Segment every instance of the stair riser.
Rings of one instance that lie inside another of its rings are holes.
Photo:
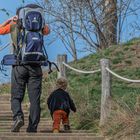
[[[4,102],[10,102],[11,98],[9,94],[8,96],[0,96],[0,102],[6,101]]]
[[[5,122],[7,123],[1,122],[0,123],[0,127],[6,126],[10,126],[13,125],[13,124],[12,120],[11,122]],[[42,122],[38,124],[40,125],[38,126],[47,126],[51,125],[52,127],[53,123],[47,122]],[[25,125],[29,124],[27,123],[29,122],[25,122]]]
[[[0,104],[2,105],[3,104],[11,104],[11,101],[10,100],[6,101],[5,100],[3,101],[0,100]]]
[[[9,123],[13,122],[13,118],[11,117],[7,117],[9,118],[4,119],[6,118],[2,119],[0,119],[0,124],[1,122],[5,122]],[[49,120],[45,118],[41,118],[41,119],[40,123],[47,122]],[[25,117],[24,120],[26,122],[28,122],[28,117]]]
[[[7,122],[12,121],[13,121],[13,115],[2,115],[4,116],[0,116],[0,123],[5,121],[9,121]],[[24,118],[25,121],[28,121],[29,115],[26,115]]]
[[[39,125],[38,128],[46,129],[49,128],[49,129],[52,128],[52,125]],[[10,126],[0,126],[0,130],[4,129],[8,130],[6,129],[11,129],[12,125],[8,125]],[[21,129],[22,131],[22,129],[26,129],[28,125],[24,125]]]
[[[14,115],[12,114],[0,114],[0,120],[4,118],[6,118],[7,119],[8,118],[9,119]],[[28,118],[29,115],[28,114],[24,114],[24,118]]]
[[[50,136],[46,137],[1,137],[0,140],[104,140],[104,138],[102,137],[83,137],[77,136],[79,137],[71,136],[67,137],[66,135],[65,137],[61,136],[63,137],[59,136],[60,137],[56,136],[58,137],[53,136]]]
[[[84,130],[71,130],[70,133],[94,133],[92,131]],[[46,133],[46,134],[53,131],[51,130],[53,129],[46,128],[48,129],[38,129],[37,131],[42,133]],[[0,135],[1,134],[3,134],[1,132],[8,133],[6,132],[11,132],[11,130],[0,130]],[[20,132],[20,133],[27,132],[25,130],[21,129]],[[64,132],[63,129],[60,131]]]
[[[5,122],[0,121],[0,126],[5,126],[3,125],[8,126],[13,124],[13,121],[9,120],[11,121],[3,121]],[[43,121],[38,124],[39,125],[53,125],[53,121],[51,124],[51,122]],[[25,125],[28,124],[28,120],[25,120],[24,123]],[[62,124],[61,123],[61,125],[62,125]]]
[[[9,111],[11,111],[11,105],[5,104],[3,104],[0,106],[0,110]],[[22,106],[22,110],[28,110],[28,107],[26,106]]]
[[[6,111],[1,108],[0,111],[0,115],[3,114],[12,114],[12,113],[11,109],[10,111]],[[24,115],[25,114],[28,114],[29,112],[30,111],[23,110]]]
[[[58,133],[55,134],[51,132],[53,131],[51,131],[47,133],[23,133],[25,132],[21,133],[2,133],[4,134],[0,133],[0,137],[4,136],[8,136],[6,135],[11,136],[47,136],[45,137],[52,136],[96,136],[96,134],[92,133],[68,133],[64,132],[66,133],[62,132],[64,133],[61,132],[57,134]]]

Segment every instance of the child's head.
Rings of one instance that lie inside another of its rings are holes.
[[[67,82],[66,78],[62,77],[60,78],[58,78],[56,82],[56,87],[58,88],[62,88],[60,89],[66,90],[68,82]]]

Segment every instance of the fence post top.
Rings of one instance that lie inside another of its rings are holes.
[[[56,56],[60,57],[63,56],[67,56],[67,54],[59,54]]]
[[[101,61],[109,61],[109,59],[103,58],[99,61],[103,62]]]
[[[101,65],[109,65],[110,61],[109,59],[101,59],[100,62]]]

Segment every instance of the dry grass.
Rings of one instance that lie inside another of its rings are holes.
[[[112,103],[112,110],[111,115],[108,122],[107,122],[106,126],[102,127],[102,133],[108,137],[108,140],[140,140],[140,95],[139,97],[138,95],[136,104],[134,104],[134,108],[132,110],[132,108],[130,109],[128,105],[124,102],[120,100],[120,101],[113,100]]]

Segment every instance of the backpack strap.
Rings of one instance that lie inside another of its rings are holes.
[[[16,47],[17,49],[18,43],[18,38],[17,40],[18,36],[18,35],[20,31],[17,24],[13,24],[12,26],[11,24],[10,34],[11,32],[11,37],[14,47]]]
[[[18,53],[19,49],[19,39],[20,29],[19,29],[17,24],[13,24],[11,27],[10,31],[11,35],[11,38],[13,46],[13,53],[16,54]]]
[[[49,60],[47,61],[49,65],[49,70],[48,74],[52,73],[53,72],[52,70],[52,66],[53,64],[59,73],[59,69],[57,65],[53,62],[50,62]]]
[[[12,42],[13,46],[13,54],[17,55],[17,60],[18,58],[17,62],[19,60],[21,56],[20,56],[23,43],[24,38],[23,37],[24,32],[23,29],[20,29],[18,24],[13,24],[11,27],[10,31],[11,35]]]

